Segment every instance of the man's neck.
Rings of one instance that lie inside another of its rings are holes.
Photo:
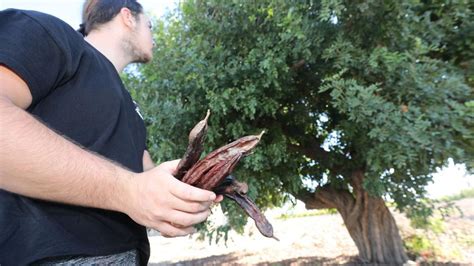
[[[116,69],[118,73],[121,73],[126,66],[130,63],[129,57],[123,50],[121,43],[121,33],[108,30],[97,29],[89,33],[84,39],[100,52],[113,64]]]

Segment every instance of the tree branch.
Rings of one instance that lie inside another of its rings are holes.
[[[362,185],[364,177],[363,172],[359,170],[355,171],[354,171],[351,176],[350,183],[354,190],[354,192],[356,196],[356,202],[359,203],[363,200],[362,198],[365,192]]]
[[[290,67],[292,69],[290,70],[296,71],[302,67],[307,62],[303,59],[301,59]]]
[[[305,203],[305,207],[308,209],[316,209],[335,208],[343,215],[349,214],[348,211],[353,209],[355,202],[354,198],[350,192],[346,190],[340,189],[335,189],[328,185],[317,187],[316,192],[310,192],[306,190],[300,192],[296,197],[298,199]]]
[[[356,215],[363,209],[365,210],[367,209],[368,199],[368,194],[363,187],[364,174],[362,170],[357,170],[353,172],[351,176],[350,183],[353,188],[355,196],[355,207],[352,211],[353,214]]]
[[[336,175],[343,175],[347,174],[343,170],[348,164],[349,159],[341,154],[332,153],[325,150],[321,147],[322,143],[318,138],[306,136],[305,132],[299,128],[292,125],[287,125],[283,123],[278,123],[279,127],[286,136],[296,139],[298,144],[287,143],[287,148],[291,151],[304,155],[309,158],[322,164],[332,172]]]
[[[310,192],[306,190],[301,191],[296,195],[295,195],[297,199],[305,203],[305,208],[308,209],[319,209],[334,208],[334,206],[325,202],[321,200],[316,197],[314,192]]]
[[[322,148],[315,142],[308,142],[303,145],[288,144],[287,146],[290,151],[296,152],[302,154],[311,159],[318,162],[322,163],[326,167],[333,173],[336,175],[344,175],[343,168],[345,164],[344,163],[347,159],[342,156],[336,160],[332,160],[328,159],[335,156],[334,155],[326,151]],[[337,161],[337,163],[334,162]]]
[[[318,145],[313,142],[308,145],[303,145],[289,144],[288,147],[291,150],[297,152],[306,156],[314,160],[326,160],[330,157],[330,153],[326,151]]]

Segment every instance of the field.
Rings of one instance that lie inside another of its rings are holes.
[[[321,214],[299,208],[286,211],[286,218],[282,218],[282,212],[271,212],[267,214],[275,229],[275,235],[279,237],[280,241],[264,238],[257,232],[253,222],[247,225],[244,235],[230,234],[226,245],[223,241],[216,244],[197,240],[195,236],[179,238],[165,238],[152,233],[150,237],[151,251],[150,265],[320,265],[345,264],[353,265],[358,264],[357,255],[357,250],[347,231],[339,214]],[[423,240],[412,242],[421,251],[416,255],[411,254],[411,259],[418,264],[443,265],[474,264],[474,197],[455,201],[458,210],[444,220],[437,220],[434,227],[430,230],[413,229],[408,221],[402,214],[392,211],[399,227],[403,238],[416,239],[421,236]]]

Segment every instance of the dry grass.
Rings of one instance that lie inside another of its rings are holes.
[[[341,218],[338,214],[332,214],[312,216],[301,215],[301,217],[286,219],[276,219],[280,214],[270,214],[269,218],[275,229],[275,234],[280,240],[267,239],[259,234],[253,223],[248,223],[244,235],[230,233],[227,245],[222,242],[218,244],[198,241],[195,237],[189,237],[169,239],[158,236],[151,236],[150,240],[152,251],[150,261],[150,265],[332,265],[336,264],[355,265],[360,264],[357,259],[357,250],[345,227]],[[474,264],[474,199],[464,199],[455,203],[463,210],[463,215],[458,214],[443,222],[443,233],[433,234],[411,228],[409,221],[402,215],[396,212],[394,215],[403,237],[407,237],[413,234],[426,234],[436,247],[435,254],[425,254],[414,259],[419,263],[428,262],[432,265],[443,265]]]

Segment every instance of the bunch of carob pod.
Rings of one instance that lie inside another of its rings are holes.
[[[238,139],[213,151],[200,160],[204,142],[208,126],[207,122],[210,114],[208,110],[206,117],[195,125],[189,135],[189,143],[186,151],[178,166],[175,177],[188,184],[204,189],[213,191],[217,194],[220,194],[236,202],[239,206],[245,210],[246,214],[252,218],[262,235],[279,240],[273,234],[273,227],[252,200],[247,196],[248,186],[246,183],[238,182],[231,174],[240,159],[249,154],[250,152],[258,143],[263,134],[246,136]]]

